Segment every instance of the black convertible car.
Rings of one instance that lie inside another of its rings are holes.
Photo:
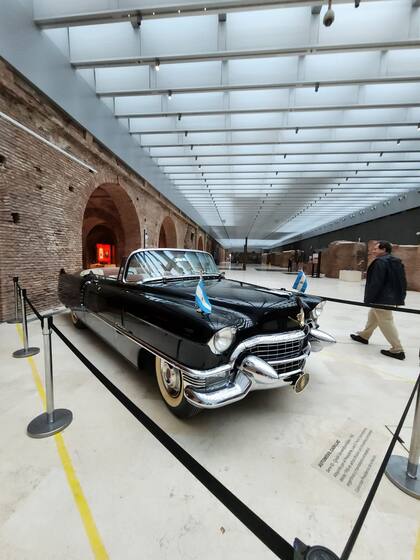
[[[282,290],[276,291],[239,281],[228,280],[219,271],[211,255],[201,251],[173,249],[146,249],[133,252],[122,264],[120,268],[98,268],[71,274],[61,271],[59,281],[59,298],[70,310],[74,325],[79,328],[88,326],[138,367],[145,353],[154,355],[157,381],[163,399],[173,413],[181,417],[188,417],[203,408],[217,408],[244,398],[249,391],[291,385],[299,393],[306,385],[310,376],[302,371],[311,350],[320,350],[324,345],[335,342],[331,336],[319,330],[317,321],[324,304],[320,298]],[[211,312],[201,310],[196,304],[197,284],[204,288],[205,301],[211,306]]]

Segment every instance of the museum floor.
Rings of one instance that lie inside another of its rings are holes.
[[[60,435],[37,441],[26,436],[27,423],[42,411],[38,379],[43,377],[43,355],[21,360],[11,358],[11,353],[22,345],[15,325],[0,324],[0,410],[2,422],[0,433],[0,558],[4,560],[86,560],[91,559],[134,560],[216,560],[261,560],[275,557],[135,420],[58,339],[53,335],[55,406],[69,408],[75,416],[72,425]],[[172,416],[161,401],[152,373],[138,371],[88,331],[78,331],[71,326],[68,314],[57,315],[55,323],[96,366],[202,464],[290,543],[296,536],[308,544],[322,544],[340,554],[362,505],[368,488],[359,496],[317,468],[318,462],[338,436],[364,427],[372,431],[372,446],[380,463],[390,440],[390,433],[400,418],[418,372],[420,316],[399,314],[395,319],[408,357],[403,363],[380,355],[379,350],[387,347],[380,333],[375,333],[368,347],[350,341],[349,333],[363,327],[366,309],[328,303],[320,320],[321,328],[337,337],[336,346],[310,356],[306,369],[312,376],[307,389],[299,396],[287,388],[253,393],[235,405],[198,415],[186,422]],[[362,560],[420,560],[419,502],[403,493],[383,478],[351,558]],[[309,279],[310,293],[360,300],[364,286],[334,279]],[[228,270],[225,276],[271,287],[291,287],[292,276],[279,272],[249,271]],[[395,453],[405,455],[412,423],[411,413],[401,434],[405,445],[397,443]],[[42,346],[42,338],[38,320],[29,324],[30,345]],[[420,293],[409,292],[407,305],[420,309]]]

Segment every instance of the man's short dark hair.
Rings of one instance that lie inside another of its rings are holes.
[[[392,245],[389,241],[381,240],[377,242],[379,249],[384,250],[389,254],[392,252]]]

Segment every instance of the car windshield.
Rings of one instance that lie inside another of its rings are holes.
[[[177,278],[186,276],[215,275],[219,274],[218,269],[211,255],[204,252],[180,250],[169,250],[163,249],[161,250],[140,251],[132,255],[127,266],[125,280],[131,283],[135,283],[156,278]]]

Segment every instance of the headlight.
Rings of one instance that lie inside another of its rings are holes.
[[[215,333],[208,343],[209,346],[213,353],[220,354],[226,350],[230,347],[232,343],[236,333],[236,329],[232,327],[227,327],[222,329]]]
[[[321,301],[312,311],[312,313],[315,318],[319,318],[325,306],[326,301]]]

